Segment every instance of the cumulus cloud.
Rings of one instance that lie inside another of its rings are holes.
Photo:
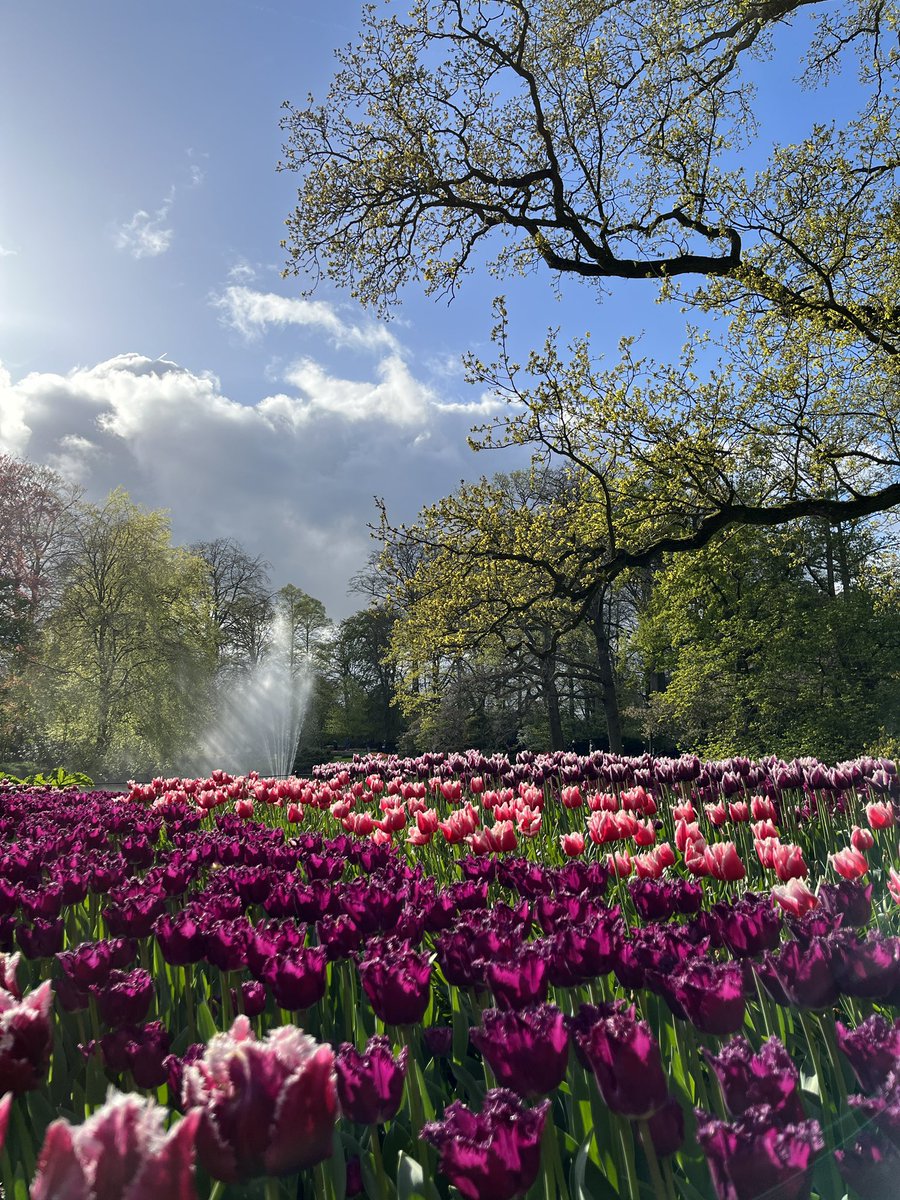
[[[359,604],[346,596],[346,580],[363,566],[372,547],[366,523],[374,518],[373,495],[383,495],[397,519],[410,520],[421,505],[450,491],[475,464],[465,447],[466,420],[442,410],[429,389],[417,380],[398,356],[386,356],[369,381],[339,379],[308,358],[286,371],[279,390],[244,404],[227,395],[215,374],[188,370],[173,362],[130,353],[61,374],[36,372],[15,381],[0,367],[0,449],[50,466],[83,485],[90,500],[100,500],[114,487],[123,485],[140,504],[172,511],[174,537],[180,544],[231,535],[273,563],[273,584],[293,582],[322,599],[332,616],[340,618]]]
[[[175,232],[168,224],[169,217],[176,189],[172,188],[162,205],[152,213],[139,209],[130,220],[119,226],[114,235],[114,243],[117,249],[128,253],[137,260],[158,256],[164,253],[170,248]]]
[[[220,295],[214,297],[212,303],[221,311],[223,321],[247,337],[254,337],[263,333],[267,327],[290,325],[315,328],[325,333],[334,345],[372,350],[385,349],[396,352],[400,349],[393,335],[384,325],[373,322],[357,323],[344,320],[329,302],[287,297],[269,292],[263,292],[236,284],[226,288]],[[248,270],[243,264],[232,271]]]

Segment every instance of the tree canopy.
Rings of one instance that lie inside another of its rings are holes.
[[[469,362],[470,377],[514,404],[511,414],[483,433],[478,445],[528,444],[539,458],[560,457],[593,480],[597,512],[577,550],[584,564],[577,598],[583,600],[627,568],[653,562],[664,552],[698,549],[732,525],[777,525],[812,515],[840,523],[900,504],[900,257],[897,5],[876,0],[665,0],[417,0],[409,14],[369,5],[358,41],[338,53],[339,67],[325,101],[287,109],[284,167],[303,173],[286,244],[293,270],[327,277],[383,310],[413,281],[450,296],[491,250],[497,274],[538,269],[611,287],[614,280],[658,280],[661,296],[692,307],[707,331],[689,330],[682,360],[662,365],[640,357],[629,340],[612,366],[596,362],[587,339],[562,349],[554,338],[521,367],[510,359],[501,302],[497,363]],[[790,145],[774,142],[755,118],[754,70],[771,57],[828,103],[831,77],[856,71],[855,110],[844,121],[813,119],[804,137]],[[560,563],[545,552],[538,563],[559,596]]]

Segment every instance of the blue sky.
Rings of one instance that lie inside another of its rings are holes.
[[[0,4],[4,68],[0,76],[0,449],[51,465],[79,482],[94,501],[121,484],[143,505],[170,508],[176,542],[232,536],[270,561],[275,585],[292,582],[323,600],[336,619],[359,607],[346,582],[374,547],[366,533],[376,493],[404,520],[466,478],[516,465],[508,456],[474,456],[465,445],[466,431],[484,415],[483,398],[464,384],[458,358],[468,348],[487,353],[495,281],[474,279],[453,306],[412,294],[387,326],[326,286],[303,302],[300,281],[281,278],[283,223],[294,203],[297,179],[274,170],[281,153],[280,105],[327,89],[334,47],[354,38],[361,0],[259,0],[157,0],[150,6],[107,0]],[[680,314],[656,306],[651,285],[628,286],[603,306],[591,290],[571,284],[557,302],[545,276],[505,285],[520,344],[539,344],[548,325],[560,324],[572,335],[591,329],[596,349],[612,351],[621,335],[646,330],[645,347],[663,354],[680,342]],[[783,123],[786,78],[770,69],[763,79],[760,111]]]

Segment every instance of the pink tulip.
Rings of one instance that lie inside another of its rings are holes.
[[[779,843],[772,849],[772,866],[780,882],[784,883],[792,879],[807,876],[809,872],[802,855],[802,849],[794,844]]]
[[[560,796],[561,801],[564,807],[571,809],[583,806],[583,798],[579,787],[577,785],[569,787],[565,787],[561,789]]]
[[[576,832],[561,835],[560,840],[561,846],[565,855],[569,857],[577,857],[584,853],[585,841],[583,834]]]
[[[893,827],[895,820],[893,808],[891,802],[873,801],[866,806],[867,819],[871,828],[877,830]]]
[[[851,847],[847,847],[831,855],[832,864],[837,873],[847,880],[857,880],[868,872],[868,864],[863,854]]]
[[[889,876],[888,889],[895,902],[900,906],[900,875],[893,867],[889,867]]]
[[[201,1164],[212,1177],[230,1184],[265,1175],[280,1177],[315,1165],[331,1156],[333,1130],[337,1114],[337,1099],[334,1054],[330,1046],[319,1044],[295,1026],[283,1026],[271,1031],[263,1042],[255,1039],[247,1016],[238,1016],[229,1032],[215,1035],[207,1045],[203,1058],[184,1067],[182,1103],[187,1110],[197,1105],[201,1111],[196,1141]]]
[[[744,878],[746,874],[745,868],[733,842],[721,842],[708,846],[704,852],[704,857],[709,874],[721,881],[733,882]]]
[[[817,896],[807,888],[805,884],[797,877],[792,877],[783,887],[776,887],[772,889],[772,895],[781,908],[793,916],[800,918],[807,912],[816,907],[818,900]]]
[[[859,852],[863,853],[871,849],[874,845],[874,837],[870,830],[854,826],[851,832],[850,842],[852,847]]]
[[[53,1041],[53,1033],[50,1016],[52,1005],[52,986],[49,979],[19,1000],[13,993],[0,989],[0,1092],[10,1091],[16,1093],[32,1090],[40,1086],[47,1072]]]
[[[194,1140],[201,1114],[197,1111],[188,1114],[167,1134],[163,1127],[168,1112],[151,1100],[132,1094],[120,1094],[110,1087],[107,1103],[83,1124],[74,1128],[64,1119],[55,1120],[47,1129],[30,1192],[31,1200],[159,1200],[197,1200],[193,1180]]]
[[[774,803],[770,798],[760,795],[756,795],[751,798],[750,805],[751,815],[754,821],[767,820],[776,821],[777,817],[776,809]]]

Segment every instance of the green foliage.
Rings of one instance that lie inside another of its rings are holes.
[[[828,569],[829,540],[834,533],[807,523],[782,532],[742,530],[693,555],[670,558],[655,576],[651,601],[640,617],[633,643],[649,668],[664,673],[668,686],[651,698],[656,727],[682,746],[713,756],[774,753],[786,757],[810,754],[832,761],[858,754],[879,728],[896,738],[900,700],[900,591],[895,560],[880,561],[867,530],[842,530],[845,548],[843,585]]]
[[[83,791],[93,787],[94,780],[87,774],[80,772],[70,771],[60,766],[51,771],[45,772],[39,772],[22,777],[0,773],[0,784],[9,784],[27,789],[32,788],[38,789],[45,788],[57,790],[76,789]]]
[[[132,503],[123,490],[113,492],[102,507],[82,504],[60,601],[42,630],[37,663],[28,676],[32,708],[47,745],[63,748],[68,755],[106,775],[159,769],[173,762],[205,718],[216,647],[215,631],[209,617],[206,565],[203,561],[171,545],[169,521],[163,512],[147,512]]]

